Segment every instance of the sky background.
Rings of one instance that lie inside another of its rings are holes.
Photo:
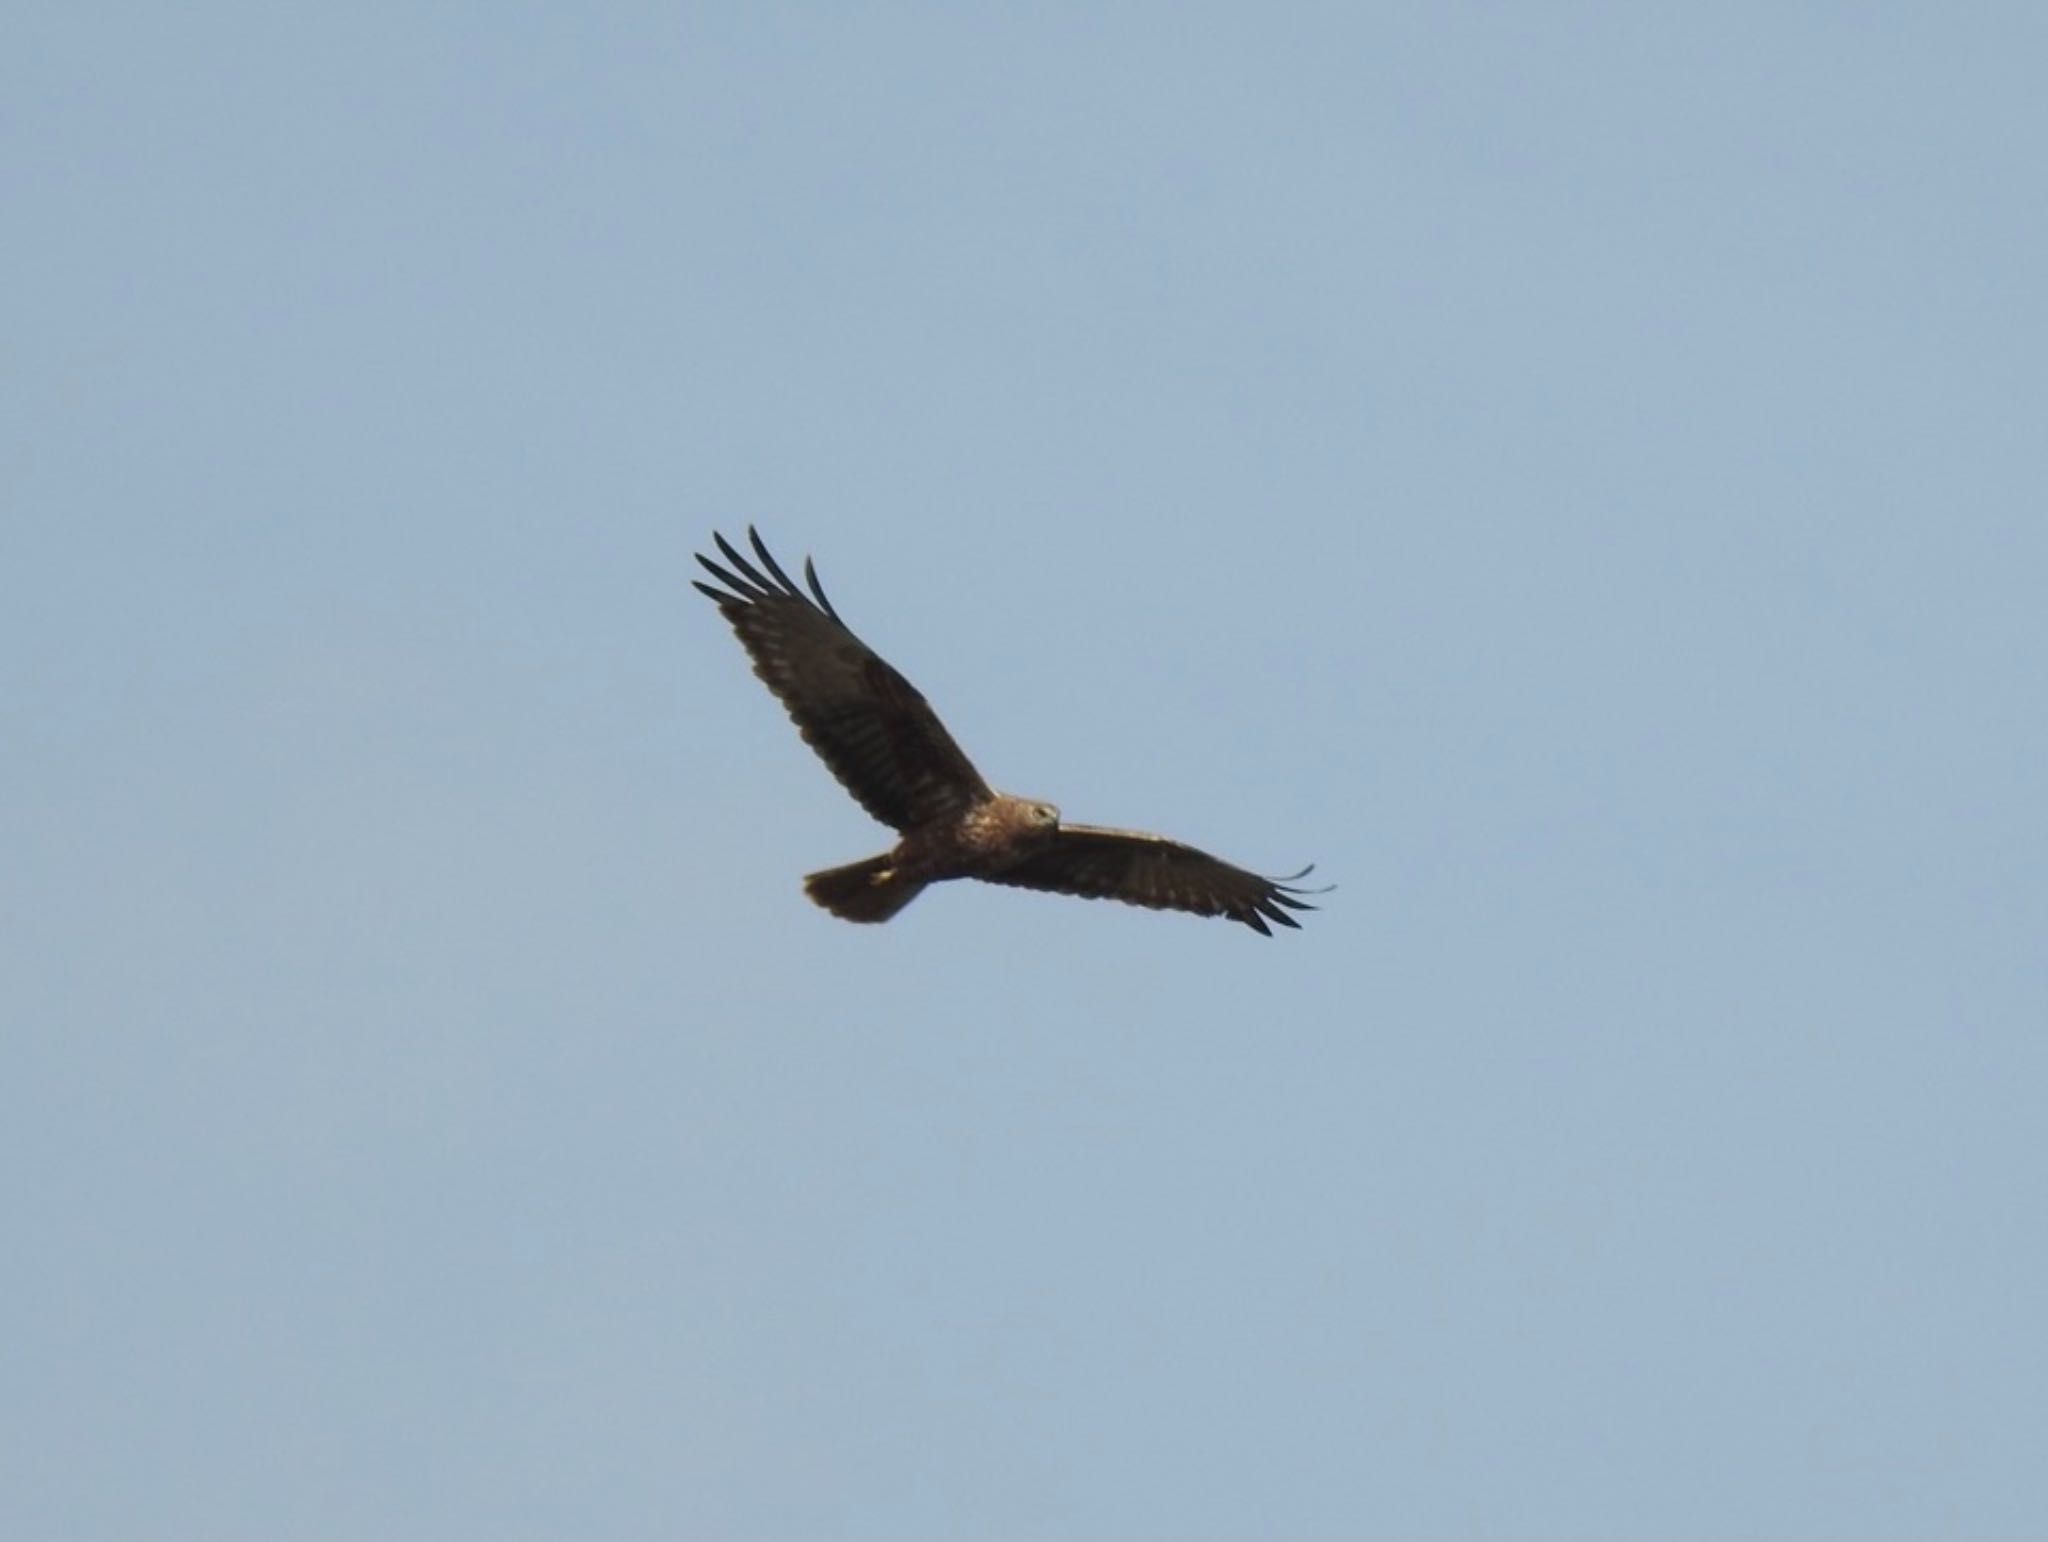
[[[12,5],[0,25],[0,1226],[0,1535],[65,1538],[2014,1537],[2048,1532],[2048,133],[2041,6],[1451,4],[1420,5]],[[846,926],[804,902],[798,879],[886,841],[810,757],[689,579],[711,532],[754,522],[789,564],[812,552],[842,613],[927,693],[995,783],[1341,886],[1298,935],[971,885],[933,890],[886,929]]]

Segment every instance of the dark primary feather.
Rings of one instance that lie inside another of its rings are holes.
[[[748,534],[759,568],[721,535],[713,536],[729,567],[701,555],[696,559],[724,588],[693,580],[694,586],[717,603],[751,656],[756,672],[782,702],[804,737],[843,785],[872,816],[899,831],[990,796],[990,790],[946,730],[922,694],[847,628],[826,596],[808,559],[805,564],[808,595],[788,577],[751,526]]]
[[[1307,867],[1287,880],[1270,879],[1241,869],[1188,845],[1143,832],[1063,824],[1052,844],[1002,869],[981,875],[993,882],[1090,898],[1107,898],[1157,909],[1172,909],[1236,920],[1270,937],[1270,923],[1299,927],[1289,912],[1317,909],[1296,896],[1311,892],[1290,885],[1313,869]]]

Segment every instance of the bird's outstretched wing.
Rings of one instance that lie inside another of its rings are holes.
[[[1285,880],[1268,879],[1227,863],[1196,848],[1145,832],[1063,824],[1053,842],[1019,861],[979,876],[992,882],[1091,898],[1107,898],[1157,909],[1175,909],[1205,916],[1225,916],[1270,937],[1269,922],[1299,927],[1289,912],[1316,909],[1297,896],[1312,892],[1290,886],[1312,869],[1307,868]]]
[[[694,586],[715,601],[751,656],[756,673],[782,702],[804,738],[858,802],[876,819],[900,831],[992,796],[990,790],[917,689],[846,627],[828,600],[808,559],[804,566],[809,595],[787,577],[751,526],[748,533],[759,569],[716,532],[714,538],[730,569],[700,554],[697,560],[724,588],[693,580]]]

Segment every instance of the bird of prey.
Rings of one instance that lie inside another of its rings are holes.
[[[1292,884],[1313,867],[1282,880],[1261,877],[1180,842],[1143,832],[1066,823],[1050,803],[997,792],[984,781],[920,692],[849,630],[826,595],[808,558],[804,566],[808,595],[789,579],[752,527],[748,534],[758,566],[714,531],[725,565],[699,554],[697,560],[723,588],[692,580],[718,606],[751,657],[755,671],[784,706],[805,740],[863,808],[902,837],[889,853],[808,875],[804,887],[812,901],[844,920],[887,922],[932,882],[963,878],[1231,919],[1270,937],[1270,923],[1299,927],[1290,912],[1312,910]]]

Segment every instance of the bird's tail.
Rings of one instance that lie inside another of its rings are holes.
[[[893,867],[890,853],[847,865],[811,874],[804,879],[805,892],[816,903],[838,917],[860,923],[878,923],[888,921],[922,891],[926,881],[900,876]]]

